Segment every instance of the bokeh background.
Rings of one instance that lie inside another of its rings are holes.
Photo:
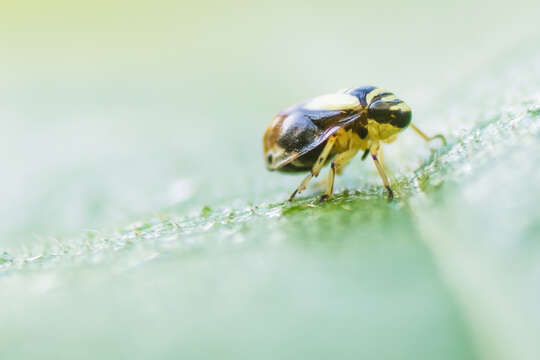
[[[540,325],[537,257],[538,201],[538,116],[533,107],[540,103],[538,2],[461,1],[440,3],[429,1],[271,1],[139,1],[21,1],[0,3],[0,164],[0,358],[218,358],[537,359],[540,352],[534,339]],[[318,209],[308,201],[299,208],[279,204],[302,178],[265,172],[260,137],[275,112],[300,100],[347,87],[372,84],[393,90],[413,108],[413,121],[428,133],[443,132],[451,141],[438,163],[420,139],[406,131],[386,153],[396,179],[405,179],[419,169],[436,179],[427,198],[415,195],[411,204],[386,204],[373,165],[356,161],[343,178],[337,180],[337,191],[360,189],[356,195]],[[173,218],[180,230],[155,230]],[[504,121],[496,130],[486,130],[497,121]]]
[[[2,156],[2,241],[32,241],[32,234],[56,236],[89,228],[120,224],[127,219],[177,203],[169,193],[183,184],[190,184],[185,192],[196,205],[238,198],[256,202],[280,177],[267,174],[261,165],[261,136],[274,113],[296,101],[350,86],[372,84],[391,89],[413,106],[415,119],[427,132],[455,130],[456,124],[438,124],[426,115],[431,103],[450,86],[479,71],[485,63],[537,30],[537,2],[462,2],[439,4],[428,2],[271,2],[117,2],[20,1],[2,3],[0,24]]]

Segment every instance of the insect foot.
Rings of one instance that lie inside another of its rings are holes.
[[[326,194],[324,194],[320,196],[319,199],[319,203],[321,203],[329,199],[330,199],[330,195]]]
[[[391,190],[390,186],[385,186],[388,192],[388,201],[392,201],[394,199],[394,195],[392,189]]]

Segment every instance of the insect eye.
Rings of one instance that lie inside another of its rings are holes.
[[[272,163],[273,158],[272,154],[269,154],[267,157],[267,161],[268,163]]]

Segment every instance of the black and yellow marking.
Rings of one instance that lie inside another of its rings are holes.
[[[408,105],[396,97],[392,92],[376,87],[368,86],[349,90],[349,93],[357,96],[361,104],[368,109],[367,114],[368,119],[371,119],[380,124],[389,124],[399,129],[403,129],[407,127],[411,120],[411,110]]]

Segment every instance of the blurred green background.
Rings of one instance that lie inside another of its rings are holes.
[[[253,358],[474,359],[540,359],[539,257],[540,211],[539,164],[540,94],[539,5],[534,1],[494,2],[402,2],[320,1],[78,2],[3,1],[0,5],[0,163],[0,359]],[[316,185],[294,205],[282,203],[303,177],[265,172],[262,159],[261,133],[276,112],[298,101],[346,87],[372,84],[392,90],[413,108],[413,121],[427,133],[443,132],[451,142],[434,153],[409,130],[384,150],[400,200],[388,204],[372,163],[356,160],[336,183],[337,199],[320,206],[315,203]]]

